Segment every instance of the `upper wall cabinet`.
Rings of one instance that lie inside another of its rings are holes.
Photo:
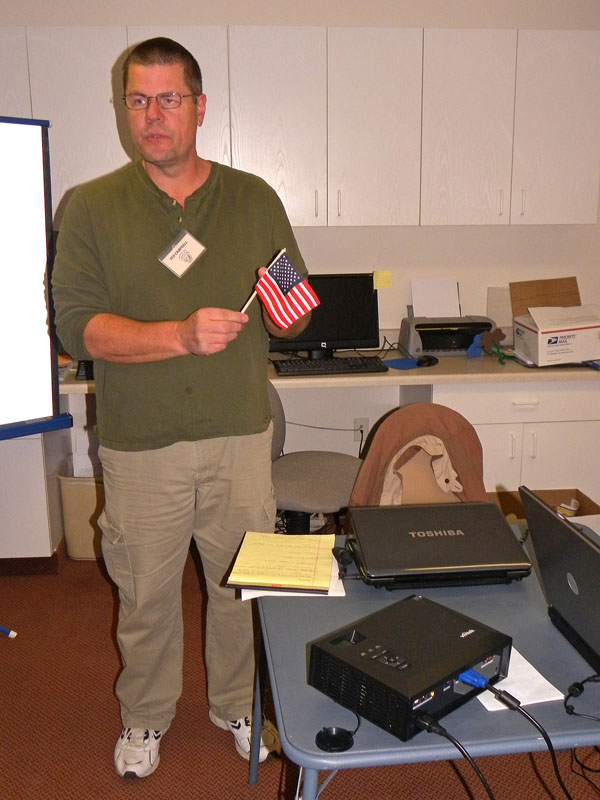
[[[119,98],[123,94],[120,82],[119,61],[126,49],[125,29],[118,27],[40,27],[27,29],[32,111],[34,118],[50,119],[49,141],[52,182],[53,210],[59,209],[57,228],[67,191],[76,185],[110,171],[126,163],[131,156]]]
[[[230,30],[230,104],[233,166],[260,175],[277,191],[293,225],[325,225],[327,216],[326,41],[325,28],[232,26]]]
[[[49,119],[53,209],[58,228],[67,193],[76,185],[117,168],[134,156],[122,96],[121,67],[129,46],[150,36],[166,35],[182,42],[198,59],[203,72],[208,111],[196,138],[199,155],[261,175],[277,190],[294,225],[348,226],[597,223],[600,180],[600,31],[432,30],[428,29],[222,26],[124,27],[0,27],[0,115]]]
[[[328,33],[328,225],[419,225],[422,55],[422,30],[391,28],[329,28]]]
[[[197,151],[203,158],[231,165],[229,113],[229,96],[227,38],[227,28],[223,26],[130,26],[127,30],[128,43],[130,47],[146,39],[161,36],[169,37],[183,45],[196,57],[202,73],[204,93],[207,97],[206,112],[204,121],[197,134]]]
[[[509,223],[516,47],[516,30],[424,30],[421,223],[425,225],[505,224]]]
[[[511,224],[597,223],[598,195],[600,175],[600,31],[543,31],[523,30],[518,33],[518,50],[511,216]]]

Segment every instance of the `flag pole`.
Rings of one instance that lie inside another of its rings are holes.
[[[245,313],[247,309],[253,300],[256,296],[256,291],[254,291],[243,307],[240,313]]]
[[[282,248],[271,261],[267,268],[267,272],[286,251],[286,248]],[[256,296],[256,291],[254,291],[243,307],[240,313],[245,313],[247,309],[250,305],[253,300]]]

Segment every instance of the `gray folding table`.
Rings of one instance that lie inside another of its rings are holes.
[[[324,726],[339,726],[353,730],[357,724],[355,714],[307,684],[306,643],[373,612],[410,594],[417,593],[464,613],[512,636],[513,646],[559,690],[564,693],[570,684],[590,675],[593,671],[550,622],[537,577],[533,572],[528,578],[510,584],[394,591],[373,588],[356,579],[345,579],[346,597],[262,597],[258,601],[264,648],[268,668],[277,724],[284,754],[294,763],[304,768],[303,800],[316,800],[319,771],[378,766],[457,758],[458,752],[450,741],[423,731],[405,743],[363,719],[351,749],[342,753],[326,753],[315,745],[315,735]],[[506,710],[489,712],[474,698],[441,720],[441,724],[462,744],[473,757],[544,750],[546,746],[538,731],[517,712]],[[600,723],[565,714],[561,700],[527,706],[528,710],[547,731],[556,750],[600,744]],[[586,688],[586,708],[600,710],[600,689],[597,684]],[[255,783],[258,778],[257,749],[251,761],[249,783]],[[260,719],[260,699],[257,694],[254,719]]]

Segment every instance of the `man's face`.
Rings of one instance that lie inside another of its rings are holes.
[[[132,64],[128,71],[126,94],[141,94],[153,98],[144,110],[127,110],[128,121],[133,142],[137,150],[145,161],[158,167],[168,168],[184,164],[191,156],[195,155],[195,147],[197,126],[201,125],[204,117],[206,98],[203,94],[195,102],[193,97],[183,97],[191,93],[185,81],[182,64],[144,66]],[[158,93],[178,91],[183,98],[179,107],[167,110],[159,107],[155,98]]]

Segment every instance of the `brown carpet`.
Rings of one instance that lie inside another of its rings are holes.
[[[203,594],[195,557],[189,555],[183,586],[186,640],[183,693],[175,719],[161,746],[161,763],[155,775],[140,781],[127,781],[115,776],[111,754],[120,729],[118,706],[112,690],[120,664],[115,642],[115,594],[101,562],[78,562],[62,557],[58,575],[0,576],[0,624],[19,632],[13,641],[0,635],[0,791],[2,798],[34,800],[169,800],[176,797],[182,800],[293,800],[299,770],[284,758],[261,766],[257,787],[247,786],[247,765],[236,755],[230,735],[213,727],[208,720],[202,651]],[[485,793],[467,763],[458,757],[456,761],[373,769],[348,770],[337,774],[321,795],[324,800],[356,800],[360,798],[428,800],[435,798],[463,800],[485,798]],[[562,797],[545,753],[477,759],[497,800],[557,800]],[[569,753],[559,753],[560,771],[574,799],[597,798],[597,791],[570,772]],[[591,749],[578,751],[593,767],[600,767],[600,756]]]

